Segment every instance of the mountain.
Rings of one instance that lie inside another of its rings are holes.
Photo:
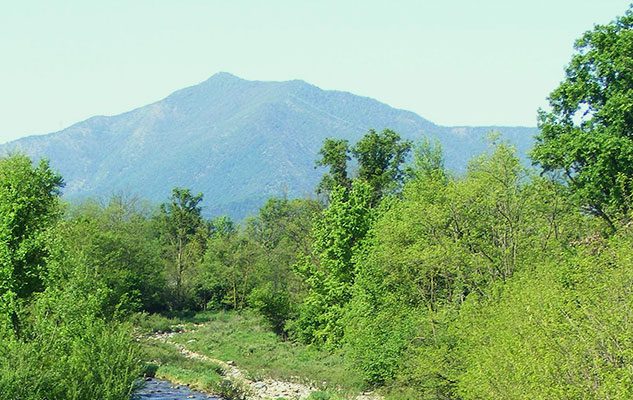
[[[66,182],[65,196],[71,200],[94,196],[108,196],[114,193],[126,193],[143,197],[158,203],[166,200],[176,185],[205,193],[206,214],[227,213],[238,219],[255,210],[271,195],[304,196],[312,194],[323,171],[314,168],[317,153],[326,137],[346,138],[353,143],[369,129],[393,129],[406,138],[418,141],[424,136],[439,140],[445,150],[447,167],[457,171],[463,170],[471,157],[486,150],[488,146],[486,136],[490,130],[497,130],[524,155],[531,145],[536,129],[523,127],[441,127],[412,112],[393,108],[376,100],[339,91],[326,91],[300,80],[278,82],[248,81],[226,73],[218,73],[200,84],[180,90],[155,103],[116,116],[96,116],[54,133],[23,138],[0,146],[0,154],[16,151],[24,152],[34,158],[47,157],[54,168],[61,172]]]

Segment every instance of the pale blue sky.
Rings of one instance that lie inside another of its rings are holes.
[[[226,71],[247,79],[268,80],[302,79],[325,89],[344,90],[378,99],[393,106],[411,110],[436,123],[450,125],[535,125],[536,108],[545,105],[545,97],[563,77],[563,70],[572,53],[573,41],[596,23],[606,23],[627,11],[629,0],[557,0],[329,1],[268,0],[264,1],[159,0],[59,1],[0,0],[0,143],[28,134],[52,132],[94,115],[113,115],[161,99],[175,90],[203,81],[216,72]]]

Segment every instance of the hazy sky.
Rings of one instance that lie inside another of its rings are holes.
[[[247,79],[268,80],[302,79],[325,89],[344,90],[378,99],[393,106],[411,110],[436,123],[448,125],[535,125],[536,108],[545,105],[545,97],[563,77],[563,71],[572,53],[574,40],[596,23],[606,23],[625,12],[630,0],[504,0],[280,1],[228,1],[160,0],[56,1],[0,0],[0,142],[30,134],[52,132],[94,115],[113,115],[161,99],[175,90],[203,81],[216,72],[226,71]]]

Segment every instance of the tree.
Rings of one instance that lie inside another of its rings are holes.
[[[547,258],[560,252],[560,243],[569,239],[558,232],[563,225],[568,233],[583,233],[582,224],[576,219],[566,221],[570,208],[557,190],[561,187],[543,179],[530,180],[512,148],[501,144],[494,151],[473,160],[465,177],[451,177],[442,168],[442,160],[437,148],[425,143],[417,151],[413,177],[405,184],[402,196],[384,204],[365,236],[360,251],[355,251],[353,260],[355,276],[351,299],[346,308],[343,322],[346,353],[369,383],[380,384],[401,376],[407,387],[417,387],[422,393],[403,398],[450,398],[454,382],[451,369],[459,363],[451,351],[456,339],[449,329],[465,299],[490,296],[490,286],[507,281],[523,268],[529,269],[535,259]]]
[[[540,165],[544,171],[562,174],[576,198],[587,211],[602,218],[613,228],[615,220],[624,217],[629,213],[633,187],[633,9],[629,9],[625,15],[606,25],[600,25],[585,33],[575,44],[576,52],[566,70],[566,79],[549,95],[550,111],[539,111],[539,123],[540,133],[537,137],[537,143],[531,155],[534,162]]]
[[[317,166],[329,167],[329,172],[325,174],[317,188],[317,193],[325,193],[329,194],[335,186],[340,186],[349,188],[351,184],[351,180],[348,176],[347,163],[351,159],[349,155],[349,144],[347,140],[341,139],[335,139],[329,138],[324,141],[323,146],[319,152],[320,158],[316,163]]]
[[[153,230],[154,226],[148,212],[144,211],[133,198],[129,199],[116,195],[103,205],[94,201],[87,201],[77,206],[72,207],[59,231],[65,240],[65,246],[70,253],[77,254],[93,274],[93,278],[102,280],[107,285],[108,293],[105,309],[105,315],[112,315],[115,311],[120,314],[131,311],[158,311],[163,307],[164,277],[162,273],[163,267],[160,244]]]
[[[405,175],[402,165],[411,148],[411,142],[402,140],[396,132],[386,129],[379,133],[372,129],[350,150],[346,141],[327,139],[320,153],[323,157],[317,164],[330,165],[331,169],[322,182],[321,187],[327,186],[329,197],[329,205],[315,222],[313,231],[314,239],[312,253],[296,266],[307,284],[308,292],[300,309],[299,316],[292,324],[291,328],[302,341],[324,344],[331,347],[339,345],[343,334],[342,316],[349,301],[356,274],[354,256],[370,227],[375,214],[374,210],[380,203],[384,196],[395,193],[401,188]],[[350,179],[346,168],[351,153],[358,162],[358,177]]]
[[[271,198],[266,203],[259,211],[258,215],[247,222],[246,234],[255,241],[259,248],[259,268],[263,279],[249,296],[249,304],[260,311],[280,335],[285,336],[285,329],[286,321],[293,317],[300,299],[304,293],[303,284],[293,267],[302,256],[310,253],[311,245],[311,229],[316,216],[322,209],[318,202],[307,199],[294,199],[294,200]]]
[[[411,149],[412,143],[401,139],[400,135],[388,128],[380,132],[370,129],[351,149],[347,140],[339,139],[326,139],[319,153],[322,157],[316,162],[317,166],[329,166],[330,170],[323,177],[317,189],[318,193],[331,193],[334,188],[339,186],[349,190],[353,181],[348,171],[348,163],[353,155],[358,164],[358,178],[366,182],[373,188],[373,205],[377,205],[380,200],[384,195],[396,192],[401,186],[405,177],[405,171],[402,166]]]
[[[82,252],[66,247],[59,221],[61,214],[59,195],[63,182],[61,176],[51,170],[46,160],[34,165],[28,157],[20,154],[0,159],[0,392],[5,399],[101,399],[108,400],[129,398],[139,375],[139,354],[128,325],[104,318],[104,304],[108,291],[102,280],[96,279],[90,268],[83,264],[84,258]]]
[[[161,205],[158,219],[161,238],[165,246],[165,253],[171,272],[170,273],[175,295],[175,305],[183,308],[185,300],[185,290],[187,275],[202,259],[209,231],[209,227],[202,218],[200,203],[203,198],[203,194],[192,195],[189,189],[179,188],[174,188],[169,202]]]
[[[431,176],[438,176],[447,179],[447,172],[445,168],[443,150],[439,141],[431,141],[425,137],[421,143],[414,148],[413,155],[413,165],[409,168],[408,173],[412,178],[422,179]]]
[[[398,133],[388,129],[378,132],[372,129],[352,148],[351,152],[358,161],[359,167],[358,178],[367,182],[373,189],[373,196],[374,204],[377,204],[384,195],[392,193],[401,187],[405,176],[402,165],[411,149],[412,143],[409,141],[403,141]]]
[[[215,234],[209,239],[207,251],[204,258],[203,270],[204,276],[201,291],[205,293],[205,299],[209,304],[204,306],[220,306],[239,310],[246,306],[248,296],[260,280],[259,255],[257,244],[239,231],[234,230],[229,232]]]
[[[303,275],[308,287],[308,292],[301,307],[298,319],[293,322],[292,330],[302,341],[323,344],[331,347],[339,345],[343,332],[343,324],[342,319],[344,308],[349,301],[355,276],[355,266],[353,262],[353,256],[371,225],[372,211],[371,207],[372,189],[365,181],[354,181],[349,193],[341,186],[335,187],[330,196],[330,204],[315,222],[313,232],[314,238],[312,254],[297,266],[298,272]]]
[[[212,235],[228,235],[236,230],[235,224],[229,216],[224,215],[211,219],[210,224],[210,231]]]
[[[42,159],[36,167],[27,156],[14,155],[0,160],[0,332],[8,328],[19,336],[20,329],[19,312],[22,304],[28,301],[33,294],[43,290],[46,273],[47,257],[50,253],[48,235],[59,216],[59,196],[63,181],[61,176],[51,170],[48,163]]]

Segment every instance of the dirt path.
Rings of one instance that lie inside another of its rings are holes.
[[[316,387],[309,385],[299,383],[276,380],[268,378],[255,381],[248,378],[245,373],[241,370],[232,362],[215,359],[188,349],[183,345],[175,342],[171,340],[174,336],[186,332],[183,330],[179,332],[162,333],[154,334],[152,338],[175,346],[184,357],[210,362],[219,365],[223,371],[224,377],[229,380],[232,384],[245,394],[245,399],[250,400],[259,400],[283,398],[294,400],[304,400],[308,398],[312,392],[319,391]],[[373,393],[364,393],[355,397],[354,400],[382,400],[382,397]]]

